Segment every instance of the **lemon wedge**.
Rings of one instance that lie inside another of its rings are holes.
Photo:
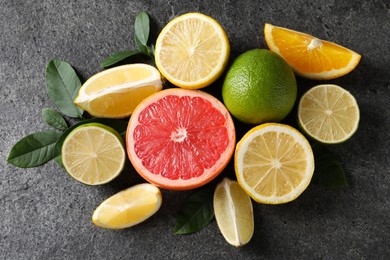
[[[74,102],[77,106],[96,117],[113,118],[122,118],[130,116],[136,106],[147,97],[161,90],[162,86],[161,76],[158,70],[153,66],[146,64],[132,64],[115,67],[96,74],[89,79],[82,85]]]
[[[228,243],[234,246],[239,247],[248,243],[252,238],[254,231],[254,222],[252,202],[250,198],[235,180],[233,181],[225,177],[217,186],[214,193],[214,199],[213,203],[214,207],[214,211],[218,226],[222,234]]]
[[[99,205],[94,212],[92,218],[92,222],[97,226],[109,229],[121,229],[131,227],[144,221],[150,217],[158,211],[162,202],[162,198],[160,190],[154,185],[147,183],[141,183],[143,184],[138,184],[122,191],[108,198]]]

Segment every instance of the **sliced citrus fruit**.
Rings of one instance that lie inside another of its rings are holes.
[[[227,64],[230,51],[230,45],[226,33],[219,23],[210,17],[199,13],[187,13],[176,18],[169,22],[162,30],[157,39],[155,49],[155,58],[156,64],[159,70],[164,77],[173,84],[183,88],[192,89],[197,89],[208,86],[220,76]]]
[[[324,84],[313,87],[302,96],[298,106],[298,116],[299,124],[305,132],[314,139],[323,143],[336,144],[348,140],[356,131],[358,127],[360,117],[358,104],[352,94],[339,86],[331,84]]]
[[[264,31],[266,42],[270,50],[278,54],[286,60],[296,73],[306,78],[322,80],[337,78],[351,72],[358,64],[361,58],[361,55],[340,45],[327,41],[322,40],[307,34],[281,27],[274,26],[270,24],[265,24]]]
[[[311,147],[309,143],[301,133],[295,129],[287,125],[275,123],[267,123],[255,127],[248,131],[238,143],[236,148],[235,157],[235,170],[238,181],[242,187],[255,201],[266,204],[278,204],[290,202],[299,196],[307,187],[312,177],[314,170],[314,159]]]
[[[62,146],[62,161],[65,168],[70,175],[77,180],[85,184],[92,185],[104,184],[112,180],[120,174],[124,167],[126,155],[122,138],[114,129],[99,123],[88,123],[80,126],[74,129],[66,138]]]
[[[97,73],[85,82],[80,89],[78,95],[74,101],[75,104],[95,117],[114,118],[123,118],[129,116],[137,105],[146,97],[162,89],[161,75],[155,67],[145,64],[131,64],[116,67]]]
[[[214,207],[214,212],[218,226],[222,234],[228,243],[237,247],[247,244],[252,238],[254,231],[254,220],[252,202],[248,195],[236,181],[229,180],[228,178],[224,178],[221,183],[218,184],[215,190],[213,203]]]
[[[108,198],[99,205],[93,213],[92,220],[94,224],[100,227],[110,229],[119,229],[131,227],[144,221],[150,217],[158,211],[162,203],[162,198],[160,190],[154,185],[147,183],[138,184],[120,192]]]
[[[177,190],[192,189],[203,185],[215,178],[224,168],[229,161],[234,151],[235,143],[235,131],[233,122],[229,113],[222,103],[213,96],[201,91],[174,88],[161,91],[147,98],[135,110],[130,119],[126,135],[127,153],[134,167],[140,175],[148,181],[162,188]]]

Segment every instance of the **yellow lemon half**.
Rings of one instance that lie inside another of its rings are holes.
[[[257,202],[267,204],[278,204],[290,202],[295,199],[306,189],[310,182],[314,171],[314,156],[310,145],[304,136],[294,128],[287,125],[275,123],[267,123],[255,127],[246,133],[237,145],[235,155],[235,168],[237,179],[244,190]]]
[[[230,45],[226,33],[219,23],[210,17],[199,13],[187,13],[174,19],[167,24],[160,33],[156,42],[155,51],[155,58],[156,64],[159,70],[164,77],[173,84],[180,87],[190,89],[197,89],[208,86],[213,82],[221,75],[227,64],[230,51]]]

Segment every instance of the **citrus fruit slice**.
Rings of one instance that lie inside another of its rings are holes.
[[[324,84],[313,87],[302,96],[298,106],[298,116],[299,124],[304,131],[307,134],[314,139],[323,143],[333,144],[342,142],[347,140],[354,134],[358,127],[360,117],[358,104],[352,94],[339,86],[331,84]]]
[[[254,231],[254,220],[252,202],[248,195],[240,186],[236,181],[229,180],[228,178],[224,178],[217,186],[215,190],[213,203],[214,207],[214,212],[218,226],[222,234],[228,243],[237,247],[247,244],[252,238]]]
[[[245,52],[238,57],[236,59],[228,70],[222,88],[222,95],[224,103],[233,116],[243,122],[250,124],[257,124],[268,122],[278,122],[285,118],[293,108],[297,94],[297,85],[294,73],[290,66],[278,55],[266,49],[254,49]]]
[[[267,123],[255,127],[248,131],[238,143],[236,148],[235,157],[235,170],[238,181],[242,187],[255,201],[266,204],[278,204],[290,202],[296,198],[306,189],[310,182],[314,171],[314,159],[311,146],[302,134],[295,129],[287,125],[275,123]]]
[[[235,132],[234,125],[229,113],[222,103],[214,97],[204,92],[200,91],[173,88],[161,91],[145,99],[135,110],[129,121],[126,137],[127,150],[128,156],[134,167],[141,176],[148,181],[162,188],[176,190],[192,189],[203,185],[215,178],[224,168],[229,161],[234,151],[235,143]]]
[[[296,73],[304,77],[311,79],[323,80],[336,78],[344,75],[352,71],[358,64],[361,58],[361,55],[340,45],[327,41],[322,40],[307,34],[280,27],[274,26],[270,24],[265,24],[264,31],[266,42],[270,50],[278,54],[286,60]]]
[[[162,203],[162,198],[160,190],[156,186],[146,183],[138,184],[122,191],[110,197],[101,203],[94,212],[92,218],[92,222],[97,226],[109,229],[119,229],[131,227],[144,221],[150,217],[158,211]]]
[[[94,75],[85,82],[80,89],[78,95],[74,101],[75,104],[95,117],[114,118],[123,118],[129,116],[137,105],[146,97],[162,89],[161,75],[155,67],[145,64],[129,64],[108,69]]]
[[[159,70],[164,77],[173,84],[183,88],[192,89],[196,89],[208,86],[220,76],[227,64],[229,56],[230,48],[229,42],[226,33],[219,23],[210,17],[199,13],[188,13],[175,18],[169,22],[162,30],[157,39],[155,49],[155,61]]]
[[[102,124],[96,123],[88,123],[80,126],[71,131],[64,141],[62,148],[62,161],[65,168],[70,175],[77,180],[85,184],[91,185],[95,185],[107,183],[119,175],[124,167],[126,156],[123,140],[118,132],[111,128]]]

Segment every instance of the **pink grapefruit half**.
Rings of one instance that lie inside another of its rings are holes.
[[[144,179],[162,188],[173,190],[184,190],[197,188],[209,182],[221,173],[231,158],[235,147],[235,130],[233,121],[227,109],[218,99],[202,91],[171,88],[156,93],[147,98],[136,107],[130,119],[126,135],[126,141],[128,157],[136,170]]]

